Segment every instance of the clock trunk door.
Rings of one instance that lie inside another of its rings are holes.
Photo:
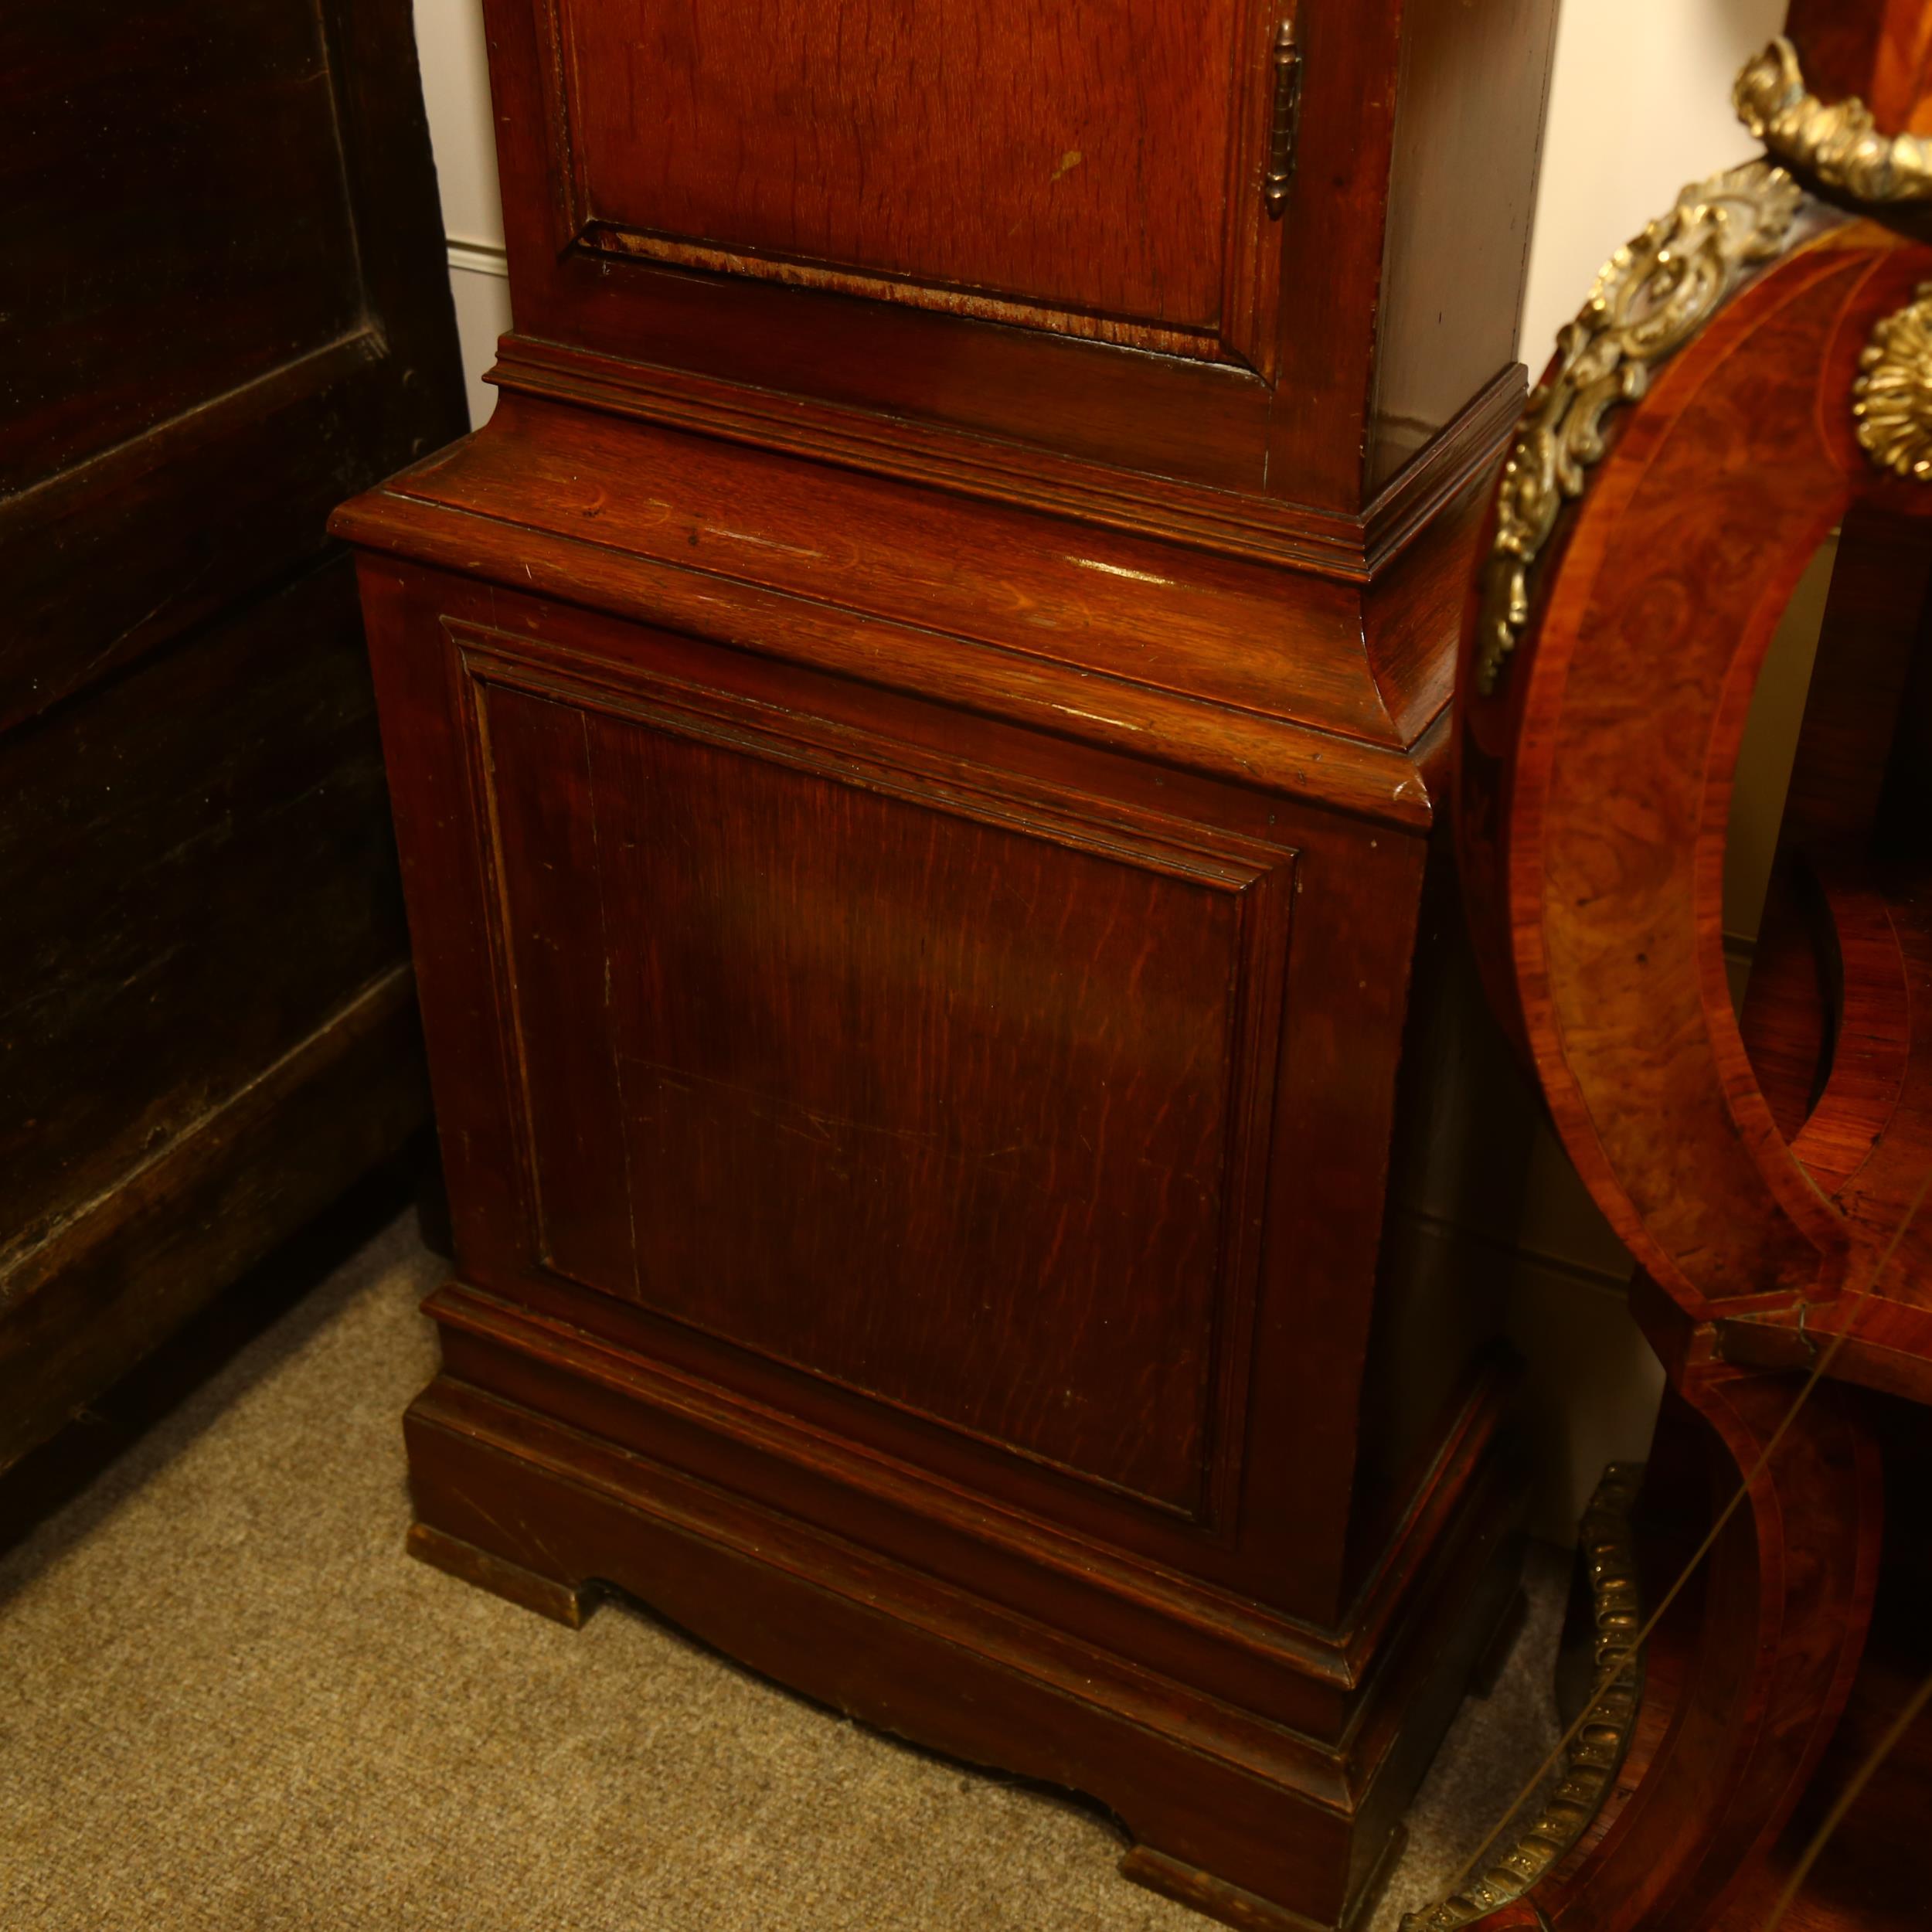
[[[1278,0],[1202,0],[1188,8],[1141,0],[555,0],[573,211],[580,241],[592,249],[849,293],[1265,370],[1275,294],[1264,189],[1277,78]]]

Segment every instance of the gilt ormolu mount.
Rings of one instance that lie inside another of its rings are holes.
[[[1927,793],[1932,449],[1923,145],[1903,128],[1926,101],[1932,12],[1904,5],[1793,10],[1791,34],[1743,73],[1740,112],[1773,153],[1752,168],[1753,213],[1729,213],[1738,173],[1685,191],[1699,247],[1651,263],[1640,313],[1666,315],[1701,269],[1711,298],[1589,436],[1525,563],[1506,499],[1466,650],[1458,704],[1458,829],[1472,921],[1498,1008],[1519,1036],[1580,1173],[1640,1264],[1633,1303],[1668,1372],[1669,1468],[1651,1504],[1692,1516],[1678,1557],[1705,1532],[1702,1495],[1738,1498],[1679,1608],[1658,1628],[1630,1760],[1611,1807],[1530,1896],[1485,1916],[1502,1932],[1765,1932],[1791,1887],[1804,1932],[1889,1932],[1923,1922],[1923,1750],[1904,1801],[1852,1818],[1806,1886],[1802,1849],[1828,1797],[1855,1762],[1900,1703],[1899,1627],[1923,1650],[1923,1465],[1932,1390],[1932,1238],[1922,1199],[1932,1163],[1932,815]],[[1731,787],[1753,689],[1793,587],[1832,532],[1841,534],[1774,882],[1741,1016],[1726,986],[1721,881]],[[1543,420],[1580,345],[1568,338],[1519,446],[1510,490],[1537,468]],[[1890,100],[1876,113],[1844,87],[1860,63]],[[1430,1923],[1451,1923],[1487,1883],[1481,1873]]]

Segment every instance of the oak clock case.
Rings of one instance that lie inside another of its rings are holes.
[[[455,1278],[434,1298],[444,1366],[408,1420],[417,1554],[568,1621],[613,1583],[784,1682],[920,1741],[1097,1797],[1124,1823],[1131,1873],[1236,1923],[1338,1925],[1371,1900],[1402,1809],[1512,1590],[1517,1484],[1498,1442],[1505,1379],[1486,1350],[1383,1257],[1413,965],[1440,894],[1427,893],[1451,652],[1490,464],[1522,399],[1512,339],[1551,22],[1545,5],[1273,7],[719,6],[495,0],[487,8],[516,328],[502,343],[492,423],[338,514],[358,549],[457,1239]]]

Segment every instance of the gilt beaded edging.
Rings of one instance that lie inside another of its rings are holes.
[[[1535,1820],[1507,1853],[1448,1899],[1403,1916],[1401,1932],[1454,1932],[1518,1900],[1577,1844],[1598,1813],[1621,1769],[1634,1728],[1641,1696],[1641,1652],[1634,1645],[1643,1622],[1631,1519],[1645,1469],[1641,1464],[1612,1463],[1607,1468],[1582,1519],[1579,1548],[1588,1566],[1594,1611],[1592,1670],[1601,1688],[1568,1748],[1563,1774]]]

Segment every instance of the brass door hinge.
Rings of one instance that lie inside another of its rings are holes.
[[[1264,199],[1270,219],[1280,219],[1284,213],[1294,170],[1302,88],[1302,56],[1296,39],[1294,19],[1292,16],[1280,22],[1273,43],[1274,99],[1268,168],[1264,182]]]

